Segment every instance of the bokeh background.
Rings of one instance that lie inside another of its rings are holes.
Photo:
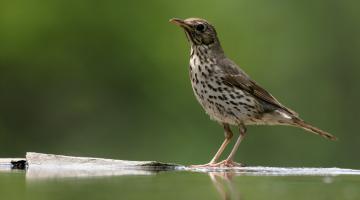
[[[285,166],[316,166],[360,168],[359,158],[360,142],[359,124],[360,78],[360,25],[359,2],[350,0],[339,1],[317,0],[289,0],[195,1],[191,0],[173,1],[125,1],[107,0],[103,1],[33,0],[34,1],[14,0],[0,2],[0,157],[22,157],[26,151],[135,160],[155,160],[188,164],[200,164],[209,161],[223,140],[222,127],[209,119],[193,96],[188,75],[189,46],[182,30],[167,21],[173,17],[200,17],[210,20],[216,27],[225,52],[256,80],[284,104],[297,111],[307,121],[339,137],[339,141],[331,142],[296,128],[261,126],[248,128],[249,134],[240,147],[236,160],[252,165]]]

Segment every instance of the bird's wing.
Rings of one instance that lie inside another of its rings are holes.
[[[237,74],[225,74],[224,78],[224,82],[225,84],[233,86],[246,91],[251,94],[257,98],[270,104],[278,108],[280,108],[295,116],[298,116],[298,114],[282,105],[279,101],[268,92],[260,86],[254,81],[249,78],[246,74],[239,73]]]

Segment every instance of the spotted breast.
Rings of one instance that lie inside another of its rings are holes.
[[[256,121],[260,116],[259,110],[262,110],[261,104],[254,98],[243,91],[224,82],[226,74],[222,68],[218,67],[218,63],[221,62],[220,58],[209,59],[208,55],[210,50],[203,46],[199,46],[191,49],[190,60],[190,77],[194,93],[197,99],[210,117],[214,120],[231,124],[236,124],[243,123],[247,124],[256,123]]]

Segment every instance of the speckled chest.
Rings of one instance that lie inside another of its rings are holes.
[[[206,112],[213,120],[220,122],[232,124],[246,123],[257,118],[258,116],[258,106],[256,100],[240,89],[235,87],[224,84],[224,74],[216,59],[212,59],[208,54],[207,49],[192,49],[190,57],[190,67],[189,67],[192,86],[195,96]]]

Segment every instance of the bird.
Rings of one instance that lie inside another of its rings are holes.
[[[190,45],[190,51],[189,72],[192,88],[195,96],[198,101],[210,118],[223,126],[225,139],[216,153],[209,163],[200,165],[193,165],[193,167],[240,167],[245,166],[241,163],[234,162],[234,157],[240,144],[243,140],[246,134],[246,126],[251,125],[285,125],[297,127],[331,140],[337,140],[337,138],[329,133],[309,124],[300,118],[298,114],[294,111],[280,103],[276,98],[252,79],[233,61],[226,56],[218,38],[217,33],[214,26],[204,19],[198,18],[189,18],[184,20],[177,18],[172,18],[169,21],[183,29]],[[239,134],[234,146],[226,159],[222,161],[219,160],[224,150],[231,140],[234,135],[230,126],[237,126]]]

